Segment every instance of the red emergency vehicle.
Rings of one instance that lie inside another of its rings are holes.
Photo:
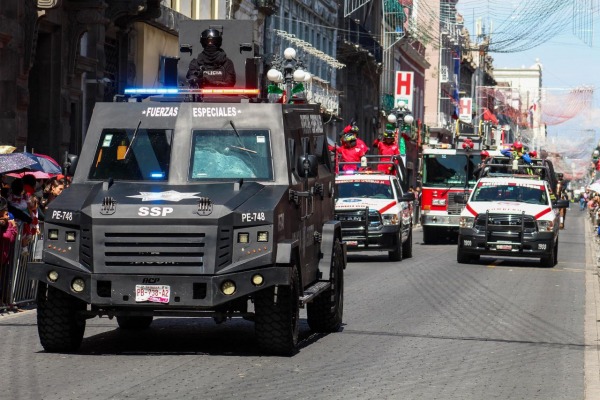
[[[465,204],[455,201],[455,195],[460,194],[467,198],[477,179],[474,173],[481,161],[480,150],[465,151],[464,149],[448,148],[428,148],[423,150],[421,208],[421,223],[423,230],[423,243],[433,243],[435,238],[445,237],[449,233],[458,233],[459,219]]]

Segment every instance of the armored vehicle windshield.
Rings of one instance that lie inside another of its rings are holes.
[[[165,181],[168,177],[173,130],[167,129],[106,129],[102,132],[95,154],[94,161],[91,165],[88,177],[91,180],[105,180],[110,178],[127,181]]]
[[[270,137],[268,130],[244,130],[230,129],[228,130],[194,130],[192,135],[193,145],[193,151],[190,166],[190,180],[230,179],[273,180],[273,170],[271,154]]]

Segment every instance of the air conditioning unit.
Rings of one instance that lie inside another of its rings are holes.
[[[443,83],[447,83],[449,78],[449,74],[448,67],[446,66],[442,66],[440,72],[440,81]]]

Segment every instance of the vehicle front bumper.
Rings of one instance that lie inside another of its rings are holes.
[[[558,233],[552,232],[542,232],[526,233],[522,235],[520,233],[511,238],[510,237],[504,238],[506,240],[488,240],[486,233],[475,229],[465,228],[460,228],[458,242],[459,250],[465,254],[478,255],[489,255],[517,257],[541,257],[548,256],[553,250],[555,238]]]
[[[273,266],[221,275],[158,275],[89,273],[53,265],[42,262],[29,262],[28,267],[29,278],[57,288],[92,305],[100,307],[143,307],[169,309],[191,308],[208,310],[236,299],[241,298],[270,286],[281,284],[288,284],[291,280],[290,268]],[[169,303],[136,302],[136,285],[168,285],[170,289]],[[222,283],[229,280],[235,283],[236,289],[232,295],[225,295],[220,290]],[[82,278],[85,283],[84,291],[77,293],[71,289],[71,282],[77,278]],[[259,286],[252,284],[252,277],[256,274],[260,274],[263,278],[263,284]],[[47,278],[50,271],[58,272],[58,279],[53,283]]]
[[[347,243],[347,252],[364,251],[392,251],[396,249],[400,235],[400,225],[384,225],[379,229],[370,228],[367,236],[354,234],[350,232],[342,230],[342,238]]]
[[[421,215],[421,225],[424,226],[438,227],[455,228],[459,228],[459,223],[460,215],[435,214],[427,213]]]

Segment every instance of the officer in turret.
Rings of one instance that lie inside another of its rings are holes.
[[[203,47],[203,51],[194,59],[190,63],[186,77],[191,86],[196,87],[233,87],[236,82],[236,75],[234,65],[232,61],[221,48],[222,42],[222,33],[217,29],[211,27],[202,32],[200,42]]]

